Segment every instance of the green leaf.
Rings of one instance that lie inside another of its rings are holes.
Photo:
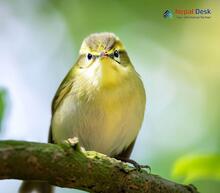
[[[186,183],[192,182],[192,181],[208,179],[211,180],[220,180],[220,154],[212,154],[208,155],[202,155],[184,156],[177,160],[174,165],[172,173],[173,177],[178,178],[183,178]]]
[[[2,123],[5,113],[5,105],[6,101],[5,103],[6,99],[6,90],[2,89],[0,89],[0,131],[1,129]]]

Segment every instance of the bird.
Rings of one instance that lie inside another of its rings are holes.
[[[130,156],[143,121],[145,112],[146,100],[146,94],[144,86],[140,76],[136,71],[121,40],[113,33],[108,32],[92,33],[83,40],[79,53],[79,57],[59,86],[52,103],[52,115],[48,143],[59,143],[67,139],[77,137],[80,145],[86,150],[91,150],[99,152],[116,159],[132,163],[136,166],[138,165],[135,161],[131,160]],[[20,193],[27,193],[27,190],[37,189],[39,193],[51,193],[54,189],[46,182],[38,182],[24,181],[20,189]]]

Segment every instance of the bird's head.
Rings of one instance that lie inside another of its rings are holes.
[[[77,64],[77,71],[82,75],[89,79],[93,79],[93,81],[97,82],[102,85],[107,87],[112,86],[119,83],[127,77],[128,78],[130,72],[134,70],[129,58],[122,43],[117,36],[112,33],[95,33],[90,35],[83,40],[79,53],[80,55]]]

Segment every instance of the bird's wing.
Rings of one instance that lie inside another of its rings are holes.
[[[64,98],[70,91],[72,87],[73,81],[73,74],[72,69],[71,69],[62,82],[59,87],[52,102],[52,115],[53,115]]]
[[[65,97],[70,91],[72,87],[74,75],[73,70],[74,66],[68,73],[64,79],[61,83],[57,91],[56,92],[54,99],[53,97],[52,106],[52,118],[53,117],[54,114],[59,106],[62,102]],[[48,141],[50,143],[54,143],[52,135],[52,126],[50,125]],[[52,119],[51,117],[51,121]]]

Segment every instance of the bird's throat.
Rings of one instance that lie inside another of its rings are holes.
[[[122,69],[120,69],[120,68],[116,62],[111,59],[107,58],[103,58],[101,59],[100,60],[99,71],[98,73],[100,86],[105,88],[109,88],[114,87],[118,85],[123,81],[124,77]]]

